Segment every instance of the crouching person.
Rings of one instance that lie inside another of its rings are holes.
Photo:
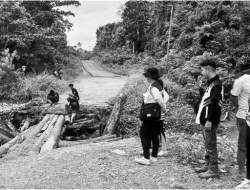
[[[71,116],[71,121],[69,122],[73,123],[74,121],[74,119],[78,110],[79,110],[79,103],[77,97],[76,97],[73,95],[71,93],[67,100],[70,103],[65,105],[65,110],[67,114],[71,114],[69,113],[73,114]]]
[[[214,61],[210,60],[205,60],[200,65],[202,69],[202,74],[207,80],[206,89],[203,95],[202,92],[202,97],[197,114],[196,123],[202,125],[202,131],[205,143],[206,154],[205,157],[205,165],[201,168],[195,168],[195,172],[198,173],[200,178],[209,178],[218,177],[218,161],[217,142],[216,131],[218,126],[220,122],[221,111],[222,95],[222,83],[219,79],[219,77],[216,73],[216,65]]]
[[[47,96],[47,100],[50,104],[52,106],[54,104],[58,103],[59,99],[59,94],[52,89],[53,90],[50,90],[49,94]]]

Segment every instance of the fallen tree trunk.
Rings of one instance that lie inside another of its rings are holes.
[[[15,127],[9,120],[5,120],[5,123],[8,127],[15,135],[15,136],[19,133],[17,129]]]
[[[74,123],[71,127],[72,128],[79,128],[84,126],[85,127],[89,127],[94,125],[95,121],[94,119],[90,119],[92,120],[83,121],[78,123]]]
[[[58,115],[54,115],[54,116],[48,127],[44,132],[39,138],[32,148],[30,152],[27,153],[30,155],[39,153],[41,148],[43,145],[48,139],[54,127],[54,126],[56,123],[59,116]]]
[[[29,119],[31,118],[27,118],[24,123],[22,127],[21,128],[21,132],[22,132],[28,129],[30,125],[31,120]]]
[[[75,123],[79,123],[84,122],[88,120],[87,118],[83,118],[85,119],[76,120]]]
[[[123,109],[127,97],[125,95],[121,94],[120,95],[118,101],[116,102],[114,106],[111,114],[108,120],[106,127],[104,131],[105,134],[114,134],[115,131],[119,124],[121,113]]]
[[[53,129],[52,133],[48,139],[42,147],[40,152],[42,153],[43,152],[49,151],[58,147],[59,138],[61,133],[62,127],[64,123],[64,116],[62,115],[60,115]]]
[[[4,144],[10,141],[12,139],[10,138],[5,135],[0,133],[0,144]]]
[[[50,119],[50,115],[48,114],[47,114],[38,125],[34,130],[33,136],[34,135],[35,136],[39,134],[41,130],[48,121]]]
[[[9,138],[13,138],[16,136],[12,133],[8,132],[8,131],[3,129],[3,128],[0,127],[0,134],[2,134],[8,137]]]
[[[19,144],[23,142],[25,138],[24,136],[20,135],[17,136],[13,139],[7,143],[0,147],[0,157],[1,157],[8,152],[9,149],[16,144]]]
[[[56,112],[50,111],[46,111],[42,113],[44,114],[43,115],[50,114],[61,115],[65,115],[63,116],[68,115],[67,113],[63,112]]]
[[[65,133],[66,131],[67,125],[64,125],[62,128],[60,136],[60,140],[63,140],[64,138]]]
[[[43,133],[48,127],[52,121],[55,116],[55,114],[51,114],[49,119],[41,130],[40,132]]]
[[[70,116],[69,115],[65,115],[65,120],[64,124],[70,124]]]

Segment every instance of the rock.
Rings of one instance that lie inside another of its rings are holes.
[[[116,177],[116,174],[114,173],[110,173],[110,174],[112,177]]]
[[[225,169],[226,167],[226,165],[222,165],[221,164],[220,169]]]
[[[175,178],[169,178],[170,181],[175,181]]]
[[[187,189],[185,187],[180,184],[176,183],[172,183],[174,184],[170,185],[170,188],[175,189]]]
[[[210,183],[213,179],[214,178],[209,178],[207,181],[207,183]]]
[[[125,151],[117,149],[110,152],[120,155],[127,155],[125,152]]]
[[[136,173],[136,171],[132,169],[129,169],[128,172],[132,173]]]
[[[84,134],[83,133],[80,137],[80,139],[88,139],[88,137]]]
[[[203,160],[199,160],[197,161],[201,164],[204,164],[206,162]]]
[[[227,173],[227,171],[223,169],[220,169],[220,172],[223,173]]]

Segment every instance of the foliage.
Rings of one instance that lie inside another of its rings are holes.
[[[18,56],[13,59],[13,64],[15,65],[15,69],[19,68],[23,65],[26,65],[29,72],[42,73],[45,69],[51,73],[60,68],[64,68],[68,62],[64,59],[69,53],[69,49],[67,45],[66,31],[71,29],[73,25],[64,17],[75,15],[71,12],[60,11],[57,7],[72,5],[78,6],[81,4],[77,1],[65,1],[61,2],[47,1],[0,1],[0,29],[1,33],[0,40],[0,52],[4,51],[8,48],[11,54],[15,51]],[[0,57],[5,56],[0,54]]]

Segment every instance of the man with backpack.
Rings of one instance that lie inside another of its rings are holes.
[[[237,125],[239,132],[238,144],[237,159],[239,167],[239,173],[240,175],[245,177],[246,176],[246,179],[236,188],[242,189],[249,188],[250,186],[250,146],[249,142],[250,134],[249,126],[248,126],[246,121],[247,113],[249,109],[249,105],[248,101],[250,97],[250,70],[246,70],[244,75],[240,77],[234,82],[233,89],[231,90],[231,94],[230,99],[233,105],[236,107],[237,111],[236,118],[237,116]],[[246,175],[245,166],[245,162],[247,159],[247,175]]]
[[[207,179],[219,176],[218,171],[218,161],[217,142],[216,131],[220,122],[222,97],[222,83],[219,78],[216,72],[216,63],[212,60],[203,60],[200,65],[202,69],[202,74],[207,80],[207,86],[205,91],[202,95],[201,101],[198,109],[196,113],[197,117],[196,119],[196,123],[202,125],[202,131],[205,143],[206,154],[205,157],[205,165],[200,168],[195,168],[195,173],[199,173],[199,177]]]

